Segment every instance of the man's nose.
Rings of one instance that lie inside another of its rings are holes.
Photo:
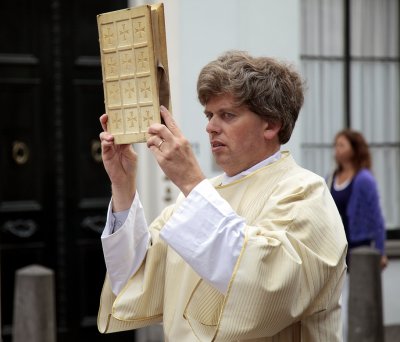
[[[211,134],[212,133],[219,133],[220,131],[220,129],[216,118],[214,117],[212,117],[208,122],[206,129],[207,133]]]

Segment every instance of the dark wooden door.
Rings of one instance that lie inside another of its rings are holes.
[[[16,269],[36,263],[55,270],[56,290],[57,325],[58,341],[134,341],[134,332],[105,335],[98,334],[96,320],[100,293],[105,273],[100,241],[100,236],[110,195],[110,185],[102,165],[98,136],[101,129],[98,118],[104,111],[96,18],[97,14],[127,7],[127,0],[68,0],[26,0],[12,1],[1,1],[0,46],[0,232],[1,310],[3,342],[11,342],[14,277]]]

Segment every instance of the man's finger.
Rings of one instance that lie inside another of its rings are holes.
[[[167,128],[171,131],[174,136],[180,137],[182,134],[179,128],[174,119],[167,109],[163,106],[161,104],[160,108],[160,112],[163,119]]]
[[[100,118],[100,122],[103,130],[106,131],[107,131],[107,130],[108,115],[107,114],[103,114]]]

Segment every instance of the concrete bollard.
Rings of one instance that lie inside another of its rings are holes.
[[[37,265],[31,265],[16,271],[13,325],[13,342],[56,342],[55,306],[54,293],[54,272],[47,268]]]
[[[381,280],[380,255],[377,250],[370,247],[360,247],[352,250],[350,265],[349,309],[349,320],[348,341],[351,342],[361,341],[366,342],[380,342],[384,341],[383,317],[382,306],[382,291]]]

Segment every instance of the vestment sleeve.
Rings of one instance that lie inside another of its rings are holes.
[[[325,311],[330,312],[338,306],[342,281],[345,271],[346,242],[342,222],[328,189],[321,179],[320,183],[309,184],[288,190],[285,186],[270,197],[263,210],[254,222],[246,225],[245,240],[225,296],[202,280],[199,281],[185,309],[184,315],[196,335],[202,341],[227,341],[244,340],[261,336],[272,336],[306,316]]]
[[[97,322],[99,331],[105,333],[135,329],[150,325],[162,321],[163,309],[164,286],[167,246],[159,237],[159,232],[172,212],[172,207],[167,207],[157,219],[153,222],[149,228],[151,236],[151,246],[149,247],[144,261],[139,268],[131,277],[117,296],[113,293],[110,282],[109,276],[107,273],[100,300],[100,305]],[[124,300],[120,302],[122,296]]]
[[[161,238],[165,240],[196,272],[203,279],[215,287],[221,292],[225,293],[239,255],[243,245],[245,220],[234,212],[232,208],[226,200],[222,198],[207,179],[196,186],[168,221],[160,233]]]

